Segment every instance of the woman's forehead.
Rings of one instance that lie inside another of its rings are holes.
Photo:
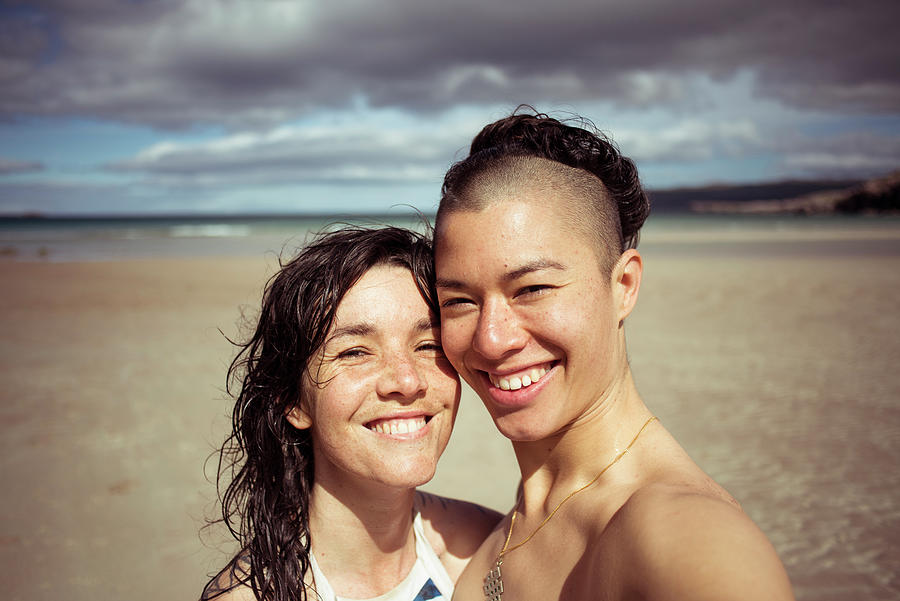
[[[361,326],[374,327],[381,323],[393,324],[418,322],[429,315],[429,308],[414,280],[412,272],[406,267],[387,264],[381,264],[370,268],[347,292],[338,305],[331,334],[338,329]]]

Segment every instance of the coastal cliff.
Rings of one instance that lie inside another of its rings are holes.
[[[831,214],[900,214],[900,169],[883,177],[866,181],[857,185],[827,190],[821,190],[788,198],[757,200],[697,200],[690,203],[690,210],[695,213],[716,214],[751,214],[756,215],[779,214],[822,215]]]

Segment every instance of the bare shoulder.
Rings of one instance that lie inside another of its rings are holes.
[[[208,583],[201,594],[200,601],[256,601],[256,598],[249,584],[249,559],[246,554],[242,553],[236,557]]]
[[[444,497],[421,491],[416,491],[416,506],[422,516],[427,531],[431,530],[440,536],[443,546],[458,555],[471,556],[502,518],[502,514],[474,503]]]
[[[609,523],[603,536],[627,554],[628,561],[621,564],[623,586],[647,600],[690,599],[742,600],[747,599],[794,600],[790,584],[782,564],[768,539],[731,497],[717,486],[708,488],[673,484],[654,484],[642,488],[633,494]]]
[[[443,497],[417,490],[416,497],[416,507],[421,514],[426,535],[435,551],[447,568],[451,576],[455,580],[486,538],[495,528],[503,516],[497,512],[474,503]]]

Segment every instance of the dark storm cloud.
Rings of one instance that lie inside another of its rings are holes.
[[[9,118],[24,115],[81,115],[174,127],[200,123],[224,123],[234,127],[274,124],[318,108],[342,108],[358,102],[427,112],[461,104],[610,100],[632,107],[694,105],[699,102],[690,77],[728,78],[744,70],[755,74],[757,93],[795,106],[854,112],[896,112],[900,104],[900,52],[894,31],[900,8],[896,2],[777,2],[711,1],[605,3],[564,0],[548,6],[546,2],[447,2],[436,4],[407,0],[374,3],[357,1],[318,2],[197,0],[177,2],[115,2],[111,0],[29,2],[31,18],[5,18],[0,47],[18,48],[0,61],[0,113]]]

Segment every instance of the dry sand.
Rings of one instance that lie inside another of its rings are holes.
[[[0,301],[4,341],[0,350],[3,506],[0,541],[6,599],[192,599],[232,549],[220,532],[198,535],[205,516],[214,515],[214,487],[203,475],[204,461],[220,442],[227,426],[224,374],[234,350],[222,335],[237,336],[241,305],[252,314],[273,262],[262,259],[193,259],[70,264],[0,262],[4,292]],[[897,292],[900,288],[900,257],[831,259],[792,258],[697,260],[659,257],[648,263],[641,300],[629,326],[630,351],[638,385],[647,401],[700,464],[732,491],[775,543],[786,562],[801,599],[899,598],[900,584],[894,572],[898,556],[897,455],[900,450]],[[430,490],[507,510],[519,475],[509,446],[495,431],[477,399],[467,393],[453,439]]]

